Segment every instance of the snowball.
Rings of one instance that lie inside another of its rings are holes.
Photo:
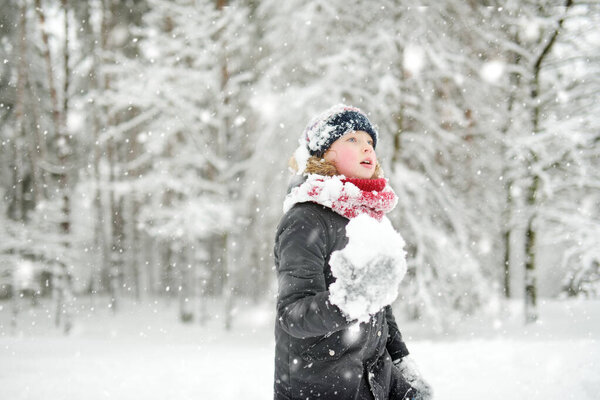
[[[336,280],[329,288],[331,303],[337,305],[346,315],[349,320],[366,321],[385,306],[391,304],[396,298],[398,294],[398,287],[406,272],[406,263],[404,247],[405,243],[400,234],[396,232],[387,218],[383,218],[380,222],[364,214],[351,219],[346,228],[346,234],[349,239],[347,246],[342,250],[333,252],[329,263]]]

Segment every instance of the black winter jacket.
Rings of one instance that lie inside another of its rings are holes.
[[[329,259],[333,251],[343,249],[348,241],[345,228],[349,220],[326,207],[313,203],[300,203],[291,208],[283,217],[277,230],[274,251],[278,280],[277,317],[275,327],[276,348],[275,355],[275,399],[388,399],[393,385],[392,361],[405,356],[408,352],[394,319],[391,307],[387,306],[366,322],[350,328],[354,323],[348,322],[339,308],[329,302],[328,286],[335,280],[330,270]]]

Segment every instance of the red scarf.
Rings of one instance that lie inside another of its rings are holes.
[[[284,212],[288,211],[294,204],[310,201],[330,208],[339,214],[350,219],[362,214],[366,214],[380,221],[386,213],[392,210],[397,203],[397,197],[385,179],[366,179],[344,178],[337,176],[330,177],[311,174],[304,183],[294,188],[286,197],[284,203]]]

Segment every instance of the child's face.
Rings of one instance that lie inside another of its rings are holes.
[[[373,141],[370,135],[363,131],[350,132],[339,138],[331,145],[324,155],[325,160],[334,163],[338,172],[344,175],[348,178],[360,178],[367,179],[372,178],[375,172],[377,160],[375,152],[373,148]]]

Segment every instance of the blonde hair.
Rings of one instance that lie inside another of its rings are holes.
[[[334,163],[326,160],[322,157],[315,156],[311,156],[307,161],[303,174],[316,174],[326,176],[331,176],[340,175]],[[380,163],[377,161],[375,170],[371,178],[383,178],[384,176]],[[299,168],[296,159],[293,155],[289,160],[288,164],[293,171],[299,172]]]

